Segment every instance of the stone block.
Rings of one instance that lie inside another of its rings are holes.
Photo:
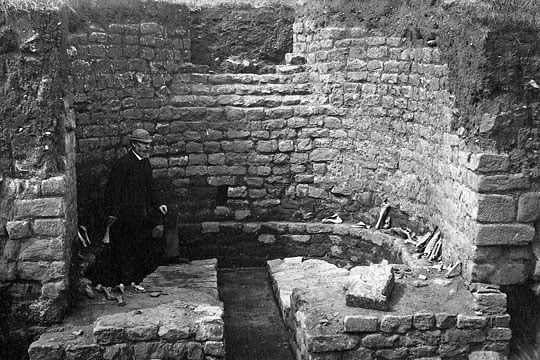
[[[126,339],[133,342],[144,341],[156,340],[159,338],[158,333],[158,326],[154,324],[149,324],[145,325],[139,325],[125,328]]]
[[[293,242],[302,243],[306,244],[310,242],[311,238],[311,235],[292,234],[294,235],[284,235],[280,236],[280,240],[284,241],[286,243]]]
[[[233,143],[233,151],[237,153],[247,153],[251,150],[253,146],[253,142],[250,140],[235,140]]]
[[[6,224],[6,228],[9,238],[13,240],[26,238],[32,235],[32,231],[31,231],[29,221],[8,221]]]
[[[196,331],[196,335],[195,339],[198,341],[222,341],[224,333],[224,325],[222,319],[213,319],[211,320],[206,320],[200,323]]]
[[[510,325],[510,319],[511,319],[509,314],[505,314],[503,315],[496,315],[491,317],[492,321],[492,325],[495,327],[509,327]]]
[[[63,279],[65,275],[65,263],[62,261],[55,261],[51,262],[43,261],[34,262],[28,261],[20,261],[17,265],[17,271],[19,279],[24,280],[29,280],[45,282]]]
[[[223,342],[221,341],[208,341],[204,343],[203,350],[205,355],[207,355],[219,357],[224,357],[225,355],[225,347]]]
[[[473,231],[474,244],[482,246],[493,245],[499,246],[504,245],[525,245],[531,243],[534,237],[535,231],[533,226],[525,224],[474,224],[476,225]]]
[[[339,150],[330,148],[318,148],[314,150],[309,154],[309,159],[310,161],[319,162],[335,160],[339,155]]]
[[[361,347],[358,348],[354,350],[341,352],[341,357],[338,359],[345,360],[354,360],[358,359],[367,360],[373,360],[373,352],[368,349]]]
[[[471,281],[490,283],[501,285],[506,285],[524,283],[529,278],[531,271],[531,267],[529,263],[525,261],[496,260],[496,262],[483,264],[473,264],[471,268]]]
[[[62,343],[58,342],[53,339],[44,339],[40,338],[39,340],[32,343],[28,349],[28,353],[31,360],[60,360],[65,358],[65,350]]]
[[[478,194],[471,210],[471,217],[475,220],[488,223],[509,223],[515,221],[516,214],[515,205],[515,201],[512,196],[504,195],[488,195]]]
[[[157,23],[153,22],[149,22],[147,23],[141,23],[140,26],[140,33],[141,35],[148,34],[161,35],[163,32],[163,27]]]
[[[65,235],[66,231],[65,220],[61,218],[55,219],[35,219],[33,226],[33,231],[35,235],[44,236],[61,236]]]
[[[278,143],[276,140],[272,140],[266,141],[261,140],[257,142],[256,150],[260,152],[267,153],[272,153],[277,151],[278,149]]]
[[[476,292],[472,294],[475,301],[474,308],[475,311],[479,311],[486,314],[501,314],[505,312],[507,307],[507,298],[506,294],[500,292],[494,293],[482,293]]]
[[[438,330],[428,330],[426,331],[409,331],[404,338],[404,345],[408,347],[423,346],[427,345],[431,346],[435,346],[440,343],[442,331]]]
[[[388,298],[390,297],[394,284],[394,275],[392,271],[392,266],[376,265],[358,266],[351,269],[349,277],[347,281],[347,289],[345,296],[347,306],[359,307],[384,311],[389,311]]]
[[[17,263],[15,262],[2,259],[0,259],[0,282],[10,282],[16,280],[17,276]]]
[[[434,314],[430,312],[418,312],[420,313],[415,313],[413,316],[413,327],[419,330],[429,330],[435,328],[436,322],[435,314]]]
[[[7,260],[16,261],[18,258],[19,253],[21,246],[21,242],[19,239],[15,240],[9,240],[5,241],[2,252],[0,252],[0,258]]]
[[[481,329],[448,329],[443,335],[443,343],[458,343],[462,344],[473,343],[483,343],[486,339],[486,333]]]
[[[388,335],[380,333],[376,333],[374,334],[368,334],[362,338],[362,346],[372,349],[384,348],[391,347],[395,347],[399,345],[400,339],[400,335]]]
[[[18,259],[20,261],[29,261],[33,262],[44,261],[59,261],[63,259],[65,255],[64,252],[64,241],[60,236],[55,238],[30,238],[23,243],[22,242]]]
[[[171,324],[166,324],[159,327],[158,334],[159,338],[166,341],[175,342],[189,338],[193,334],[191,328],[186,324],[181,324],[169,323]]]
[[[261,227],[261,224],[259,223],[245,223],[243,226],[243,232],[247,233],[248,234],[257,234]]]
[[[64,216],[64,202],[62,198],[42,198],[38,199],[21,199],[15,200],[14,205],[15,218],[19,219],[26,218],[55,217],[59,217]]]
[[[510,341],[512,337],[512,332],[510,328],[501,328],[496,327],[488,329],[487,339],[493,341]]]
[[[307,332],[306,336],[306,340],[308,351],[317,353],[322,352],[339,351],[350,350],[356,347],[359,342],[359,337],[344,334],[326,335],[313,335]]]
[[[508,170],[510,162],[508,155],[504,155],[484,153],[478,154],[472,154],[466,166],[474,171],[483,172],[489,172],[504,171]]]
[[[75,343],[70,345],[66,347],[65,352],[66,352],[65,359],[100,359],[102,355],[101,347],[97,344],[80,342],[81,343]]]
[[[438,352],[442,359],[461,359],[465,357],[470,351],[470,347],[468,343],[462,342],[463,343],[442,344],[439,346],[439,350]]]
[[[89,45],[87,46],[86,46],[88,53],[88,55],[89,57],[100,58],[106,57],[106,47],[103,45]]]
[[[276,236],[272,234],[260,234],[258,237],[257,241],[264,244],[271,244],[276,242]]]
[[[398,348],[377,350],[375,353],[376,358],[379,359],[407,359],[409,348],[400,347]]]
[[[494,351],[474,351],[469,354],[468,360],[506,360],[506,357]]]
[[[242,186],[238,187],[229,187],[227,190],[227,194],[228,198],[247,198],[247,189],[245,186]]]
[[[201,233],[218,233],[220,229],[220,223],[218,222],[204,222],[202,223],[201,224]]]
[[[437,355],[438,347],[436,346],[427,346],[423,345],[425,346],[418,346],[411,348],[409,348],[409,356],[411,359],[420,360],[442,360],[439,356],[435,356],[436,353]]]
[[[118,327],[107,325],[101,325],[99,318],[94,325],[93,334],[96,339],[96,343],[102,345],[125,343],[127,339],[125,329],[122,327]]]
[[[379,323],[378,317],[374,316],[364,315],[354,315],[350,316],[345,316],[344,321],[344,328],[346,332],[374,332],[378,331],[378,321]]]
[[[66,192],[65,176],[55,176],[42,181],[42,196],[53,196],[62,195]]]
[[[164,168],[168,167],[168,159],[163,157],[151,157],[149,160],[152,167],[153,168]]]
[[[456,326],[457,320],[457,316],[453,314],[443,313],[437,313],[435,316],[437,328],[442,329],[446,329],[453,328]]]
[[[412,328],[412,324],[413,316],[411,315],[384,315],[381,320],[380,325],[380,330],[386,332],[393,333],[391,332],[400,333],[405,333]]]
[[[278,143],[278,150],[281,152],[290,152],[294,150],[294,144],[292,140],[280,140]]]
[[[309,223],[308,223],[306,225],[306,231],[309,235],[310,234],[331,233],[333,230],[333,226],[330,224]]]
[[[65,293],[67,289],[66,282],[66,280],[59,280],[61,281],[52,282],[48,282],[42,285],[41,291],[41,295],[46,298],[49,299],[53,300],[59,298],[60,296],[64,296]]]
[[[523,174],[501,175],[477,175],[471,172],[469,172],[466,176],[467,183],[472,189],[482,193],[495,193],[516,190],[528,189],[530,185],[528,177],[524,176]]]
[[[523,194],[519,197],[518,203],[517,222],[529,223],[537,221],[540,219],[540,192],[531,192]]]
[[[116,360],[131,359],[134,357],[131,346],[127,344],[116,344],[114,345],[106,346],[103,353],[103,360]]]
[[[462,329],[481,329],[487,326],[487,318],[483,316],[467,315],[462,314],[458,314],[457,319],[457,328]]]

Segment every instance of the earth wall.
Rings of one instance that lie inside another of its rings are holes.
[[[70,299],[71,253],[72,241],[76,233],[75,139],[75,119],[70,107],[70,98],[64,87],[67,75],[67,59],[62,51],[65,47],[65,22],[60,13],[23,13],[12,12],[3,14],[0,24],[0,82],[2,86],[2,96],[0,102],[0,276],[0,297],[2,305],[0,312],[0,358],[14,358],[25,352],[25,348],[42,326],[61,321],[67,309]],[[18,333],[21,326],[26,327],[29,331]]]

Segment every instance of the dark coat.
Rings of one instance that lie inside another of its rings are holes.
[[[116,216],[119,223],[135,223],[146,222],[151,228],[159,223],[159,212],[150,163],[147,158],[139,160],[132,151],[130,151],[119,159],[112,169],[107,186],[107,209],[108,215]]]
[[[162,245],[159,239],[153,239],[151,235],[151,229],[160,223],[160,218],[150,163],[148,159],[139,160],[132,151],[130,151],[117,161],[111,172],[107,186],[107,202],[106,207],[107,215],[117,217],[116,222],[110,227],[112,263],[118,269],[114,271],[118,283],[128,284],[132,282],[139,283],[148,273],[152,271],[162,255]]]

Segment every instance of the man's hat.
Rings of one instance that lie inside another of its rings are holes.
[[[132,133],[130,137],[131,142],[132,141],[136,141],[146,143],[151,143],[152,141],[151,137],[148,131],[147,131],[143,129],[135,129]]]

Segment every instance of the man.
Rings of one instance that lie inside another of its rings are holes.
[[[142,286],[138,285],[151,270],[154,260],[150,255],[157,252],[152,247],[152,238],[161,237],[163,229],[160,219],[168,210],[166,205],[157,205],[151,166],[149,161],[150,147],[152,140],[148,131],[141,129],[135,129],[130,136],[130,150],[116,162],[111,171],[111,175],[107,184],[107,209],[109,217],[111,247],[114,261],[118,271],[117,277],[119,282],[123,284],[131,284],[138,293],[146,291]]]

